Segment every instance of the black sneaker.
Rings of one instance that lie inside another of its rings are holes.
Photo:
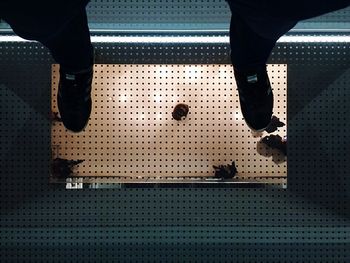
[[[271,120],[273,112],[273,94],[270,83],[268,75],[265,66],[261,69],[256,71],[251,71],[243,72],[236,70],[234,72],[238,90],[239,94],[241,110],[246,123],[252,130],[259,132],[264,131],[268,126]]]
[[[92,105],[91,94],[91,90],[93,74],[93,67],[89,68],[89,69],[72,74],[64,72],[64,70],[60,70],[60,78],[57,97],[57,101],[58,107],[62,121],[65,127],[69,130],[75,132],[79,132],[83,130],[86,126],[88,122],[90,116]]]

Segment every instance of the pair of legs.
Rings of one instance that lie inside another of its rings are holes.
[[[231,56],[232,63],[236,69],[254,68],[265,65],[268,58],[277,40],[281,36],[294,26],[298,21],[316,16],[339,9],[344,8],[350,4],[350,0],[297,0],[291,1],[269,0],[226,0],[230,7],[232,14],[230,30]],[[51,36],[36,38],[31,38],[29,29],[26,35],[30,38],[40,42],[50,50],[54,59],[64,68],[70,71],[80,70],[91,66],[93,60],[92,49],[87,21],[85,8],[82,8],[66,26]],[[16,33],[16,26],[15,22],[12,26]]]
[[[350,0],[307,0],[282,1],[278,0],[228,0],[232,14],[230,30],[231,60],[234,68],[236,81],[239,93],[242,112],[248,126],[255,130],[264,130],[271,120],[273,105],[273,95],[266,71],[266,63],[277,40],[300,20],[308,18],[348,6]],[[64,125],[72,131],[81,131],[87,123],[91,110],[91,96],[90,98],[92,76],[93,54],[85,8],[82,8],[74,17],[58,30],[49,36],[41,37],[31,37],[30,32],[23,37],[39,41],[49,49],[53,57],[60,66],[60,81],[58,93],[58,105]],[[13,28],[16,33],[15,22]]]

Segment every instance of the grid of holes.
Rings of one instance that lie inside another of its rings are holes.
[[[65,159],[85,159],[76,172],[79,176],[115,176],[130,180],[194,178],[213,177],[213,165],[228,164],[235,160],[239,173],[238,180],[255,180],[267,182],[285,181],[287,172],[283,156],[277,156],[281,162],[276,166],[267,148],[257,143],[264,134],[254,137],[245,124],[239,108],[239,99],[237,94],[231,65],[95,65],[93,96],[93,110],[89,124],[85,131],[79,134],[72,134],[66,131],[61,123],[53,123],[52,144],[58,148],[58,154]],[[275,94],[275,114],[286,124],[286,65],[269,65],[270,77]],[[189,104],[190,110],[188,117],[181,122],[171,119],[174,106],[179,103]],[[55,96],[57,85],[58,73],[56,64],[53,69],[53,111],[57,113]],[[286,126],[277,132],[282,136],[286,135]],[[257,148],[266,152],[265,156],[258,154]]]
[[[180,257],[192,262],[194,253],[200,255],[199,260],[216,262],[221,260],[231,262],[233,255],[247,262],[347,262],[349,255],[346,245],[349,236],[348,219],[348,178],[349,165],[347,151],[349,147],[348,121],[335,124],[339,116],[349,117],[339,112],[339,102],[329,100],[329,108],[320,114],[318,105],[310,107],[292,119],[293,155],[292,171],[287,175],[295,177],[292,190],[285,193],[272,188],[268,193],[266,189],[162,189],[118,189],[99,191],[59,191],[47,184],[47,157],[49,152],[40,137],[49,135],[39,122],[45,115],[22,122],[28,125],[23,131],[16,123],[9,123],[7,119],[1,124],[9,126],[8,132],[23,132],[27,137],[11,146],[12,151],[1,147],[2,152],[8,157],[2,162],[1,199],[1,253],[3,262],[24,261],[41,261],[48,258],[55,258],[57,262],[71,261],[73,257],[88,261],[101,261],[101,254],[108,260],[131,258],[140,261],[175,261]],[[344,100],[349,98],[349,71],[341,78],[336,69],[332,75],[329,70],[342,63],[348,68],[350,55],[332,54],[318,43],[314,44],[312,60],[309,55],[302,55],[300,51],[308,43],[290,45],[273,59],[279,62],[286,57],[293,66],[293,77],[289,91],[293,91],[295,99],[289,105],[293,112],[308,105],[311,87],[328,86],[330,91],[336,87]],[[27,113],[29,106],[37,106],[44,114],[48,111],[47,92],[44,97],[38,88],[49,84],[41,85],[41,81],[48,78],[47,65],[18,47],[18,52],[4,56],[1,51],[1,80],[12,81],[25,96],[38,99],[27,104],[23,101],[16,103],[16,97],[9,94],[10,101],[1,104],[4,113],[13,118],[20,118]],[[217,238],[230,229],[240,229],[247,224],[250,228],[239,235],[231,234],[222,242]],[[164,236],[159,237],[159,233],[169,236],[168,229],[181,226],[171,241],[163,242]],[[332,154],[330,160],[314,143],[322,141]],[[348,45],[326,44],[332,50],[350,50]],[[312,126],[319,132],[315,135],[304,128],[315,115]],[[290,236],[288,242],[277,240],[276,235]],[[198,226],[204,226],[205,236],[198,236]],[[185,225],[192,229],[185,240],[184,229]],[[252,238],[242,246],[250,229]],[[125,239],[120,239],[120,231],[128,231]],[[151,226],[140,230],[140,225]],[[335,86],[328,85],[335,80]],[[157,239],[150,241],[150,235]],[[69,247],[61,248],[69,242]],[[43,60],[49,60],[45,54]],[[86,235],[91,229],[91,236]],[[214,240],[215,245],[207,240]],[[144,236],[140,242],[139,235]],[[22,75],[28,78],[25,82]],[[329,98],[325,95],[321,100]],[[318,122],[321,117],[324,122]],[[161,225],[166,227],[160,230]]]
[[[145,7],[145,1],[139,0],[132,1],[120,0],[113,1],[107,0],[92,0],[89,4],[87,9],[90,23],[92,27],[118,29],[132,29],[136,30],[143,29],[151,30],[162,29],[228,29],[229,22],[231,14],[228,5],[225,0],[211,1],[213,0],[199,0],[195,1],[179,0],[172,1],[164,0],[158,0],[148,1]],[[342,27],[341,23],[350,23],[350,8],[345,9],[330,13],[298,23],[297,28],[333,28]]]
[[[171,1],[163,0],[159,0],[147,1],[147,5],[145,7],[145,1],[139,0],[133,1],[117,0],[119,1],[100,0],[98,1],[91,1],[87,8],[89,16],[91,22],[98,21],[99,23],[103,22],[107,23],[111,22],[115,23],[128,24],[132,27],[132,23],[149,23],[153,24],[170,23],[174,24],[195,23],[200,23],[207,24],[209,20],[210,22],[214,22],[219,19],[222,20],[222,16],[226,17],[225,23],[228,21],[230,14],[229,8],[227,4],[224,0],[219,1],[203,0],[192,1],[182,0]],[[146,24],[141,26],[148,26]]]
[[[144,45],[144,43],[133,44],[107,43],[102,43],[99,49],[97,59],[100,56],[104,58],[104,64],[130,64],[128,63],[136,64],[223,64],[230,63],[230,48],[228,43],[212,43],[209,45],[202,43],[194,45],[190,43],[153,43],[150,45]]]

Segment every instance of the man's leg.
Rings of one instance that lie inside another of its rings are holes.
[[[58,107],[64,126],[71,131],[78,132],[84,129],[88,122],[92,107],[91,94],[91,88],[93,73],[94,54],[92,45],[90,40],[90,36],[85,8],[85,6],[75,13],[74,17],[67,21],[61,21],[63,24],[50,21],[41,27],[32,28],[34,23],[25,24],[26,20],[21,18],[18,13],[8,17],[7,20],[16,34],[26,39],[35,40],[40,42],[49,49],[53,57],[60,66],[60,78],[57,97],[57,101]]]
[[[232,15],[230,31],[231,58],[234,69],[235,77],[239,94],[242,113],[248,126],[255,130],[263,130],[268,126],[272,116],[273,104],[273,99],[272,90],[266,70],[266,63],[275,44],[279,37],[290,30],[298,21],[309,18],[349,6],[350,0],[312,0],[308,1],[300,0],[291,1],[269,0],[252,0],[248,1],[244,0],[227,0],[230,6]]]
[[[46,39],[39,40],[42,44],[48,48],[56,62],[60,64],[60,67],[69,73],[75,73],[90,68],[93,64],[93,48],[91,43],[86,12],[83,8],[67,25],[58,32]]]
[[[270,39],[264,38],[260,36],[252,30],[244,20],[237,14],[233,13],[231,18],[230,31],[231,60],[231,61],[235,69],[241,71],[254,70],[265,66],[270,54],[276,43],[277,39]]]
[[[61,30],[49,38],[39,41],[50,50],[53,57],[60,65],[60,78],[57,97],[57,102],[62,121],[65,127],[69,130],[75,132],[79,132],[83,130],[87,124],[90,116],[92,106],[91,93],[91,89],[93,74],[94,53],[91,42],[86,13],[85,9],[80,12]]]
[[[233,65],[235,77],[239,94],[241,110],[246,123],[252,130],[259,131],[263,131],[269,124],[271,120],[273,107],[273,95],[266,69],[266,63],[275,44],[278,39],[267,39],[262,37],[255,33],[239,15],[233,13],[231,18],[230,33],[231,59]]]

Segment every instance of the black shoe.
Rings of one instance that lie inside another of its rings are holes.
[[[265,130],[268,126],[271,120],[273,112],[273,94],[270,83],[268,75],[265,67],[255,71],[250,71],[244,72],[236,70],[234,72],[240,99],[241,110],[246,123],[252,130],[259,132]]]
[[[58,107],[62,121],[65,127],[69,130],[75,132],[79,132],[83,130],[86,126],[88,122],[90,116],[92,105],[91,94],[91,90],[93,74],[93,67],[88,69],[74,74],[67,73],[60,69],[60,78],[58,90],[57,99]]]

